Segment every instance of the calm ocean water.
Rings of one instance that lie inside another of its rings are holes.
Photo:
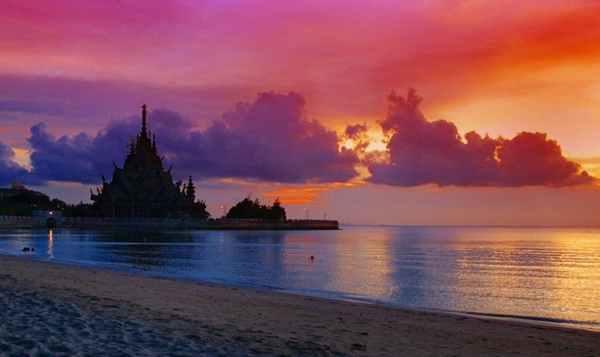
[[[0,253],[98,267],[234,285],[278,289],[312,295],[390,304],[399,306],[519,318],[600,330],[600,228],[520,228],[488,227],[364,226],[350,226],[338,231],[166,231],[161,232],[129,231],[22,230],[0,232]],[[21,252],[24,246],[34,247],[36,252]]]

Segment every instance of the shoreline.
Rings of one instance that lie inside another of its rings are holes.
[[[199,230],[271,230],[275,231],[290,230],[339,230],[339,224],[337,220],[302,219],[288,219],[284,220],[266,219],[252,219],[240,218],[236,219],[220,218],[161,218],[139,217],[132,218],[120,217],[62,217],[58,211],[55,215],[51,213],[34,216],[0,216],[0,227],[9,228],[50,228],[101,229],[105,228],[120,229],[188,229]]]
[[[21,300],[24,310],[33,296],[51,301],[59,306],[66,304],[82,311],[80,315],[100,316],[115,326],[138,337],[118,349],[139,348],[131,354],[143,354],[146,336],[128,332],[128,325],[145,326],[146,333],[156,339],[163,338],[179,346],[193,349],[202,346],[231,355],[265,355],[380,356],[410,355],[415,356],[448,355],[472,356],[512,354],[554,356],[589,356],[600,355],[600,332],[541,323],[531,323],[508,319],[481,317],[465,314],[405,309],[392,306],[330,299],[265,289],[253,289],[136,274],[0,254],[0,297],[12,294],[16,304]],[[69,313],[67,308],[56,308],[53,312],[42,310],[41,322]],[[78,344],[72,333],[64,336],[72,350],[77,350]],[[19,347],[0,337],[0,346]],[[90,332],[102,335],[103,331],[94,331]]]
[[[106,266],[79,264],[72,262],[56,259],[47,259],[30,255],[19,257],[14,253],[0,252],[0,257],[4,255],[26,259],[30,259],[45,262],[85,267],[93,269],[107,270],[122,273],[182,281],[207,285],[218,285],[228,288],[232,288],[275,292],[312,298],[320,298],[337,301],[342,301],[357,304],[365,304],[395,308],[420,312],[447,314],[459,316],[466,316],[483,319],[495,319],[504,321],[529,323],[551,327],[560,327],[577,329],[600,333],[600,324],[595,321],[581,321],[539,316],[511,315],[488,312],[478,312],[462,310],[448,310],[436,308],[402,305],[391,302],[381,301],[375,299],[346,297],[333,294],[321,294],[287,289],[282,287],[236,282],[214,279],[203,280],[190,277],[176,277],[166,274],[160,274],[150,271],[138,269],[125,270]]]
[[[256,290],[275,291],[279,293],[314,298],[320,298],[328,300],[339,301],[356,304],[363,304],[405,310],[420,313],[445,314],[459,317],[464,316],[479,319],[488,319],[513,323],[521,323],[541,326],[581,330],[600,334],[600,324],[596,326],[585,322],[569,321],[552,318],[530,316],[508,315],[493,313],[447,310],[423,307],[416,307],[397,305],[392,303],[363,299],[365,300],[340,297],[334,297],[298,292],[281,288],[261,287],[255,287],[251,285],[245,285],[241,286],[237,285],[215,282],[214,284],[220,285],[228,287],[234,287],[243,289]],[[196,280],[188,279],[192,282],[197,282]],[[209,284],[213,284],[212,282],[203,282]]]

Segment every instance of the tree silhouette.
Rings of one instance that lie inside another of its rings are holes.
[[[286,220],[286,213],[285,209],[281,204],[281,203],[278,197],[274,202],[273,204],[270,208],[271,215],[273,219],[284,220]]]
[[[252,200],[250,194],[248,196],[231,208],[227,213],[226,218],[250,218],[267,219],[286,220],[286,215],[285,208],[282,207],[278,197],[272,206],[261,205],[259,199]]]
[[[193,203],[195,199],[195,188],[192,180],[192,176],[190,174],[188,183],[185,189],[185,194],[189,201]]]
[[[206,209],[206,205],[205,201],[197,200],[199,201],[194,202],[192,205],[190,212],[190,217],[195,218],[208,218],[211,216],[210,215]]]

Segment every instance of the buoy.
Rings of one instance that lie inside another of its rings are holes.
[[[314,256],[311,255],[310,259],[313,260],[314,260]]]

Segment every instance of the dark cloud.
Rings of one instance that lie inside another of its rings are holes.
[[[15,156],[14,151],[7,145],[0,140],[0,187],[7,187],[13,180],[17,179],[24,183],[37,183],[30,179],[28,171],[13,161]]]
[[[204,132],[194,131],[190,133],[187,141],[181,141],[176,151],[166,147],[174,162],[188,170],[196,170],[198,175],[205,177],[228,177],[279,182],[344,182],[358,175],[354,167],[359,161],[354,151],[345,149],[339,150],[337,134],[314,120],[309,120],[306,113],[304,98],[300,94],[290,93],[286,95],[269,92],[259,94],[254,103],[238,103],[235,109],[223,115],[222,121],[214,121]]]
[[[522,132],[512,139],[482,137],[474,132],[466,133],[463,142],[454,123],[443,120],[427,121],[419,109],[421,99],[411,87],[405,99],[393,92],[388,96],[389,106],[387,117],[380,122],[381,128],[389,138],[387,145],[387,158],[380,153],[368,155],[365,161],[372,176],[366,180],[374,183],[402,186],[412,186],[428,184],[467,186],[511,186],[515,187],[531,185],[550,186],[571,186],[595,182],[597,180],[581,170],[580,165],[563,157],[559,146],[556,141],[547,139],[546,134]]]
[[[348,138],[353,139],[357,138],[359,135],[367,132],[367,126],[364,124],[357,124],[355,125],[348,125],[345,130],[345,134]]]
[[[47,124],[42,122],[30,127],[31,136],[27,139],[34,152],[29,156],[33,168],[30,174],[40,180],[53,181],[80,182],[86,184],[93,184],[101,182],[100,173],[108,174],[112,173],[112,160],[121,165],[126,153],[126,145],[128,141],[128,134],[139,132],[139,118],[134,124],[134,117],[127,120],[111,121],[104,130],[98,133],[95,137],[83,132],[71,137],[63,136],[57,139],[49,132]]]
[[[563,157],[560,146],[553,140],[548,140],[545,133],[536,133],[522,132],[510,140],[502,139],[497,151],[497,156],[500,163],[500,168],[506,184],[510,186],[535,185],[549,185],[570,186],[594,182],[594,178],[584,171],[580,173],[581,169],[580,165]]]
[[[368,129],[366,124],[357,124],[355,125],[348,125],[345,130],[345,138],[353,141],[354,143],[353,149],[357,152],[364,153],[366,149],[370,144],[370,139],[367,133]]]
[[[229,178],[252,179],[274,182],[345,182],[356,176],[357,152],[363,152],[369,143],[366,125],[349,125],[341,138],[354,140],[355,150],[338,149],[340,137],[316,121],[308,119],[303,96],[295,93],[284,94],[260,93],[254,103],[241,103],[203,130],[198,129],[192,121],[176,112],[157,108],[148,114],[148,128],[157,133],[160,153],[165,156],[165,166],[174,165],[174,178],[185,178],[190,173],[196,178]],[[467,186],[569,186],[596,182],[595,178],[582,171],[580,165],[563,157],[559,145],[542,133],[521,132],[512,139],[483,137],[471,131],[461,138],[455,125],[445,120],[427,121],[419,109],[421,99],[412,88],[405,98],[392,92],[388,98],[389,106],[388,115],[379,124],[388,138],[387,152],[373,152],[366,155],[365,162],[372,176],[366,179],[372,183],[405,186],[429,184]],[[65,181],[98,184],[102,173],[108,178],[113,170],[112,161],[121,166],[127,151],[126,144],[140,129],[140,115],[121,120],[114,120],[94,136],[86,133],[55,138],[43,122],[31,127],[31,135],[28,139],[33,151],[30,157],[33,169],[29,172],[13,162],[14,152],[7,146],[0,142],[0,181],[6,184],[17,177],[24,182]]]
[[[271,92],[259,94],[254,103],[238,103],[234,110],[223,115],[222,120],[214,122],[203,131],[195,128],[194,123],[177,112],[157,108],[148,114],[148,128],[157,134],[157,144],[160,153],[165,156],[165,166],[174,165],[174,178],[185,177],[190,173],[196,178],[230,178],[253,179],[275,182],[342,182],[347,181],[358,174],[354,167],[359,161],[354,151],[345,149],[338,150],[338,135],[314,120],[309,120],[306,114],[304,97],[295,93],[284,95]],[[84,132],[71,137],[63,136],[57,139],[48,132],[46,124],[40,122],[31,128],[32,135],[28,140],[34,151],[31,156],[33,174],[46,180],[98,183],[102,172],[108,179],[112,171],[112,159],[120,166],[125,155],[128,135],[137,134],[140,129],[140,115],[119,121],[113,121],[94,137]]]

